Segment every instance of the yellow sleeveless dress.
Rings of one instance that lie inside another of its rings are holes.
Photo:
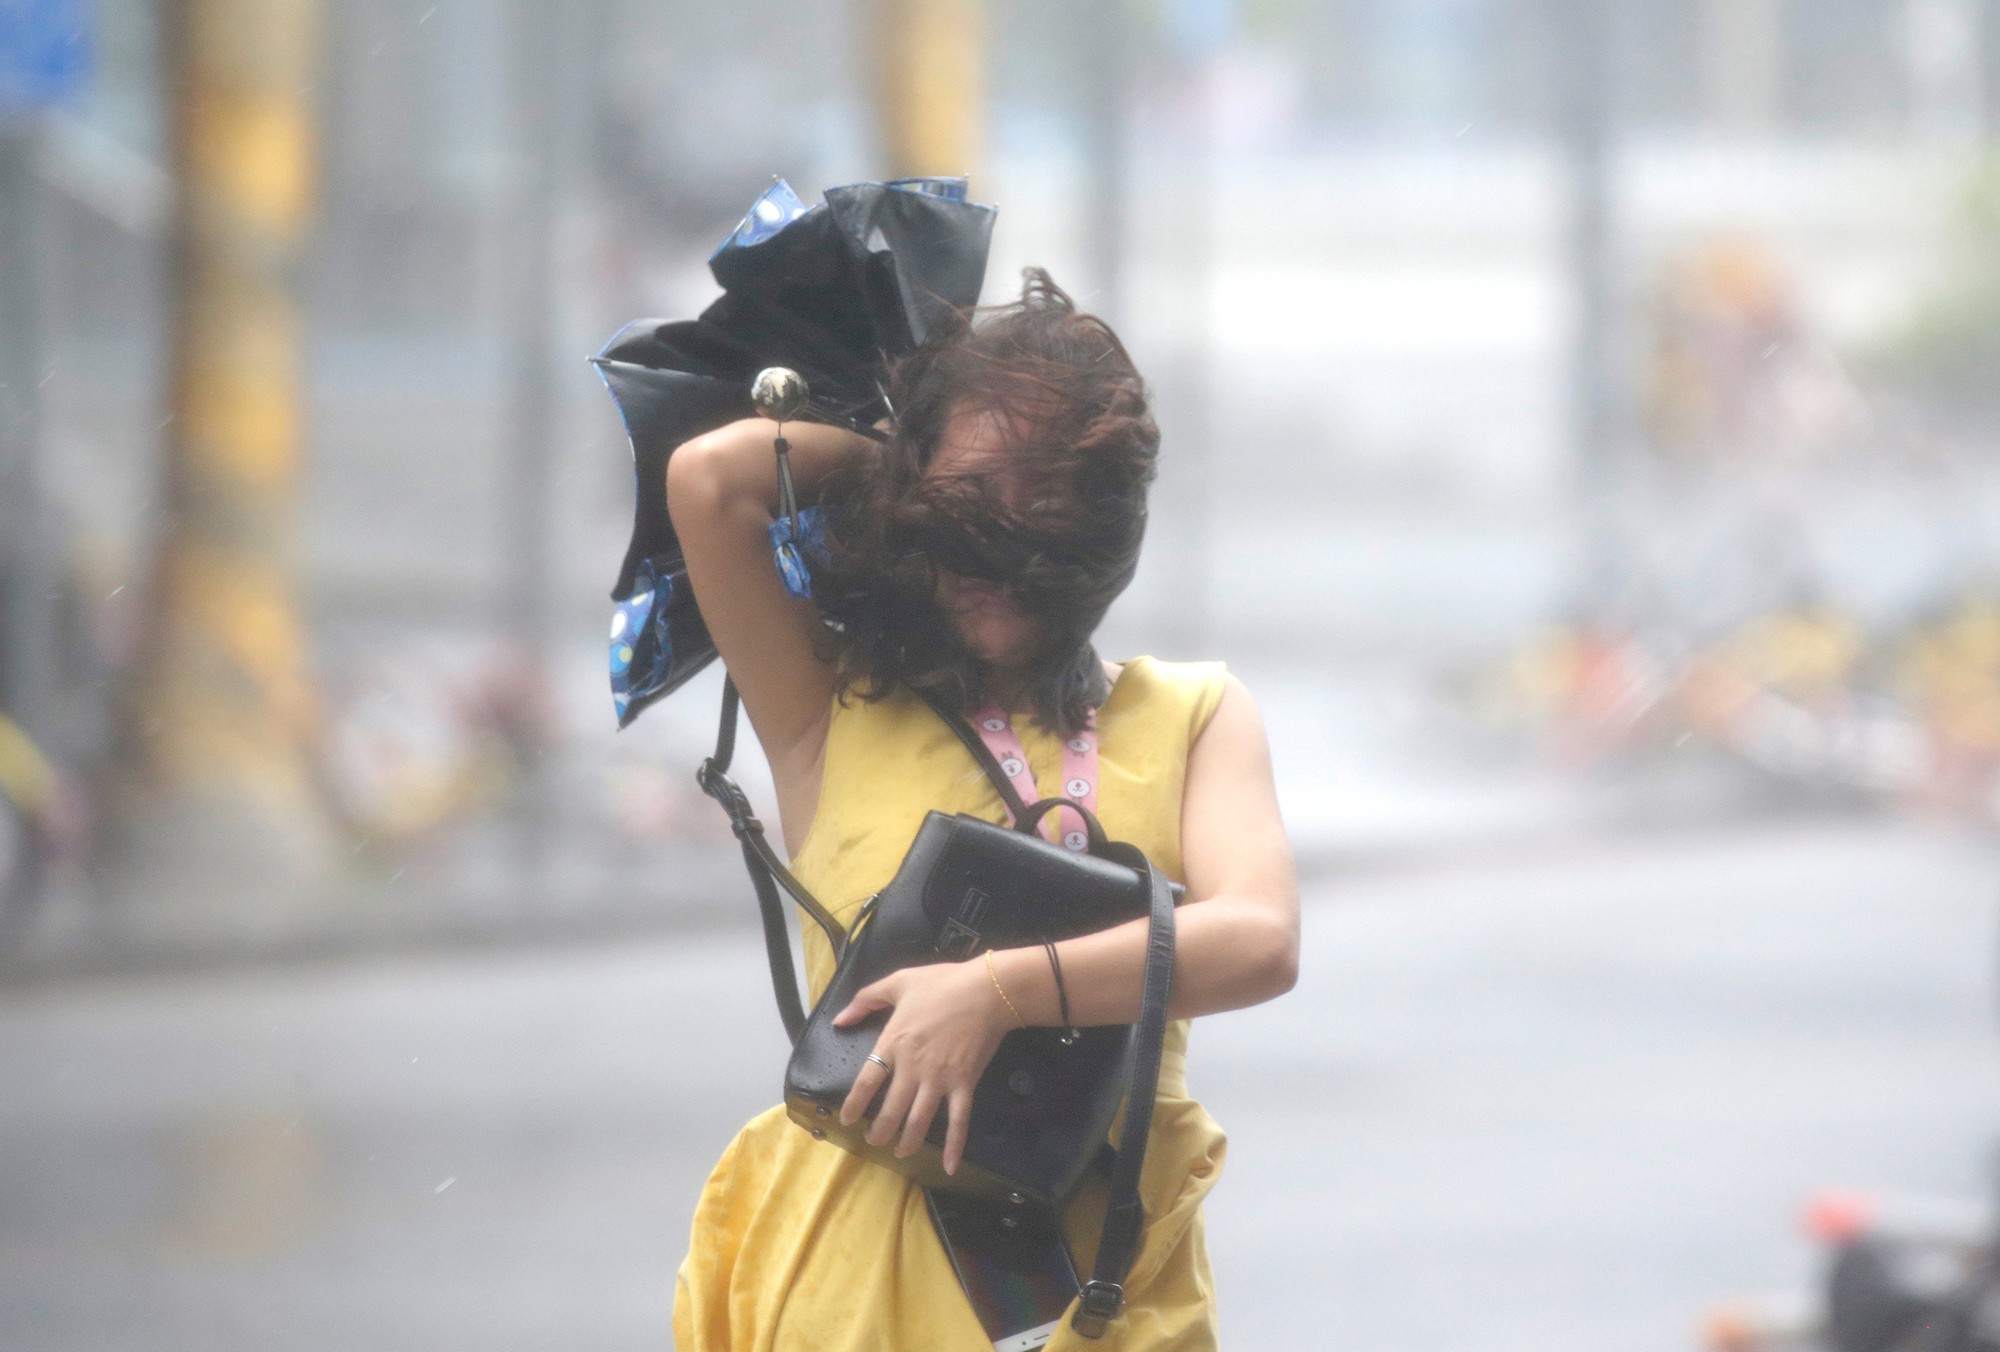
[[[915,1184],[800,1130],[778,1106],[751,1120],[728,1147],[704,1188],[694,1218],[690,1251],[679,1272],[674,1317],[677,1352],[979,1352],[992,1346],[960,1288]],[[920,701],[898,696],[877,704],[836,702],[830,727],[819,808],[792,868],[843,923],[891,878],[929,809],[1006,820],[997,794],[955,736]],[[1224,1133],[1186,1090],[1187,1021],[1169,1023],[1155,1116],[1141,1186],[1148,1225],[1128,1281],[1125,1315],[1096,1343],[1074,1335],[1065,1319],[1048,1352],[1200,1352],[1218,1345],[1210,1276],[1199,1206],[1221,1171]],[[1178,826],[1188,750],[1222,698],[1224,671],[1220,664],[1174,664],[1141,657],[1125,665],[1099,714],[1099,815],[1110,836],[1137,844],[1166,874],[1183,879]],[[1104,1205],[1100,1187],[1073,1203],[1065,1219],[1080,1273],[1089,1276]],[[1014,723],[1040,785],[1060,782],[1061,742],[1025,717]],[[806,969],[813,1000],[832,976],[832,950],[816,926],[803,925]]]

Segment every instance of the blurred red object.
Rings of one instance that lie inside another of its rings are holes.
[[[1868,1195],[1849,1191],[1829,1190],[1810,1198],[1802,1211],[1801,1226],[1810,1237],[1832,1246],[1848,1243],[1872,1228],[1878,1219],[1880,1209],[1877,1200]]]

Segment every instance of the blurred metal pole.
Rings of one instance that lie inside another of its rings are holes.
[[[41,290],[44,263],[40,167],[43,139],[37,117],[0,117],[0,706],[47,748],[55,681],[54,532],[48,517],[43,478],[42,421],[43,332]]]
[[[556,287],[559,197],[566,181],[562,168],[576,70],[573,13],[557,0],[512,0],[509,73],[512,125],[514,255],[507,309],[511,369],[499,619],[511,651],[513,693],[531,700],[544,688],[554,641],[554,525],[555,452],[561,411],[556,345],[558,322]],[[523,745],[511,831],[522,883],[531,889],[542,877],[551,838],[552,808],[539,746]]]
[[[1903,48],[1910,88],[1911,131],[1920,140],[1952,149],[1976,149],[1985,125],[1985,85],[1983,59],[1984,6],[1980,0],[1905,0],[1902,16]]]
[[[1560,88],[1559,131],[1565,173],[1567,206],[1565,259],[1573,309],[1569,359],[1569,435],[1571,463],[1583,514],[1585,562],[1589,578],[1602,579],[1619,554],[1610,519],[1610,501],[1628,431],[1623,419],[1623,347],[1617,313],[1613,204],[1613,105],[1610,85],[1614,77],[1616,0],[1561,0],[1552,7]]]
[[[869,0],[870,40],[880,144],[890,177],[971,174],[977,165],[983,134],[986,23],[984,0]]]
[[[91,62],[90,28],[82,0],[38,0],[33,4],[0,5],[0,705],[46,749],[55,738],[62,704],[58,594],[62,576],[57,562],[64,543],[48,498],[41,388],[48,374],[43,302],[48,262],[45,182],[51,148],[45,114],[73,98],[88,79]]]
[[[559,140],[557,88],[563,74],[550,66],[561,50],[562,38],[556,0],[515,0],[512,6],[511,103],[513,114],[513,264],[507,306],[510,363],[504,590],[499,611],[507,632],[524,657],[539,661],[550,642],[552,607],[548,573],[552,556],[548,517],[557,398],[553,343],[555,320],[555,243]]]
[[[312,93],[318,74],[316,0],[175,0],[163,14],[175,193],[170,248],[170,407],[146,627],[127,694],[123,750],[126,826],[140,832],[147,903],[238,929],[268,923],[300,899],[299,884],[323,870],[330,840],[319,811],[311,758],[317,709],[293,577],[304,420],[298,274],[314,209],[316,154]]]
[[[1181,234],[1174,252],[1179,309],[1172,396],[1161,399],[1164,433],[1162,487],[1171,506],[1166,518],[1175,533],[1155,539],[1155,556],[1165,555],[1170,580],[1162,593],[1171,599],[1166,631],[1175,656],[1211,656],[1217,629],[1213,605],[1218,518],[1221,506],[1220,423],[1215,413],[1216,317],[1215,296],[1221,209],[1221,167],[1216,137],[1218,63],[1236,28],[1237,0],[1173,0],[1163,11],[1168,44],[1178,68],[1185,125],[1169,166],[1177,178],[1166,198],[1177,203],[1176,224]]]
[[[1771,130],[1777,119],[1783,95],[1784,34],[1785,0],[1699,0],[1699,53],[1701,91],[1704,117],[1713,129],[1762,134]]]
[[[1174,444],[1168,452],[1170,471],[1179,482],[1178,534],[1171,539],[1173,624],[1177,655],[1190,659],[1208,655],[1216,638],[1213,609],[1218,502],[1219,425],[1214,406],[1216,349],[1214,290],[1218,248],[1219,168],[1215,134],[1215,63],[1212,51],[1195,58],[1190,66],[1189,127],[1181,160],[1180,202],[1185,236],[1179,258],[1183,307]]]
[[[1978,0],[1975,10],[1978,38],[1978,89],[1981,119],[1980,126],[1982,137],[1989,142],[2000,139],[2000,0]]]
[[[1084,249],[1095,296],[1088,308],[1114,326],[1121,321],[1124,302],[1128,175],[1127,103],[1132,65],[1132,31],[1125,0],[1086,0],[1079,17],[1082,40],[1084,108],[1083,129],[1085,172],[1083,221]]]

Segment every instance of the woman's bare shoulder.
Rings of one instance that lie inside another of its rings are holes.
[[[1198,738],[1211,720],[1231,682],[1236,681],[1222,661],[1168,661],[1141,654],[1125,661],[1113,687],[1118,701],[1143,706],[1156,715],[1172,708],[1185,711],[1190,738]]]

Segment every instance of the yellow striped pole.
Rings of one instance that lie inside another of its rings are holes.
[[[148,616],[125,708],[125,816],[142,828],[142,841],[201,874],[215,866],[256,890],[316,870],[325,837],[309,770],[317,708],[292,578],[302,434],[297,270],[314,206],[316,0],[173,0],[165,6],[176,198],[171,247],[171,402]]]
[[[872,40],[877,114],[883,154],[891,177],[966,174],[973,172],[983,141],[986,23],[983,0],[873,0]]]

